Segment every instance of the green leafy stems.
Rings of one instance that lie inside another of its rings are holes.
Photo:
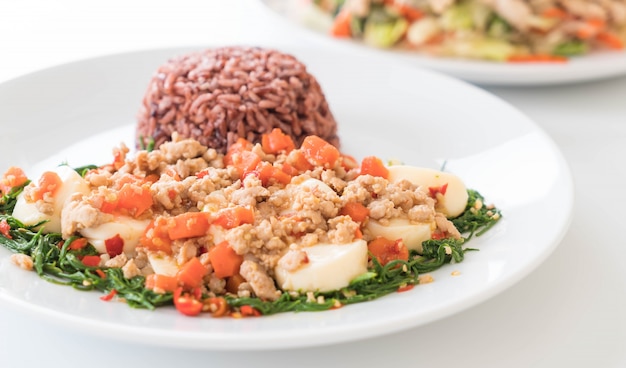
[[[424,242],[422,255],[412,250],[407,261],[397,260],[381,265],[373,256],[370,262],[369,272],[354,279],[347,287],[331,292],[311,292],[307,293],[285,292],[274,302],[248,297],[227,296],[226,300],[232,309],[246,305],[252,306],[265,315],[287,312],[316,311],[333,309],[345,305],[372,300],[399,291],[408,289],[420,283],[420,275],[436,270],[446,264],[462,262],[466,251],[462,246],[473,236],[479,236],[495,225],[502,215],[499,209],[484,204],[484,198],[475,190],[468,190],[469,198],[466,210],[451,222],[466,236],[460,239],[432,239]],[[59,233],[46,234],[36,230],[41,224],[26,226],[11,215],[18,194],[23,190],[23,186],[14,189],[0,199],[0,223],[7,223],[10,229],[0,234],[0,244],[11,251],[31,256],[34,269],[41,278],[56,284],[68,285],[80,290],[96,290],[108,294],[112,293],[132,307],[150,309],[173,304],[173,293],[158,293],[145,288],[145,276],[138,276],[128,279],[124,277],[121,268],[93,267],[86,266],[81,260],[84,256],[97,255],[95,248],[91,244],[74,251],[70,246],[77,238],[62,239]]]

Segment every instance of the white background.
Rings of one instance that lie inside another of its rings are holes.
[[[532,274],[508,290],[480,305],[446,319],[403,332],[377,338],[325,347],[271,351],[241,352],[189,351],[119,343],[114,340],[74,334],[52,328],[48,322],[26,316],[0,304],[0,367],[22,367],[76,365],[95,367],[126,366],[168,367],[192,364],[196,366],[252,366],[257,367],[298,366],[302,367],[325,366],[524,367],[626,367],[626,242],[623,235],[626,201],[624,186],[626,179],[626,79],[622,76],[588,83],[548,87],[488,87],[484,88],[517,107],[543,127],[559,146],[569,163],[575,180],[576,200],[572,226],[555,252]],[[113,53],[159,47],[220,43],[244,44],[317,42],[305,34],[277,20],[254,0],[216,1],[69,1],[0,0],[0,83],[30,72],[80,59]]]

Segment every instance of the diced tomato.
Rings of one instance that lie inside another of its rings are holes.
[[[287,163],[294,167],[297,171],[301,173],[310,170],[312,170],[314,166],[308,161],[301,149],[291,151],[287,158]],[[291,174],[294,176],[297,174]]]
[[[295,176],[299,174],[299,171],[292,165],[286,162],[282,164],[281,169],[283,172],[291,177]]]
[[[240,206],[237,206],[221,210],[218,214],[216,218],[212,222],[213,224],[218,225],[226,229],[231,229],[235,227],[239,226],[243,224],[254,224],[254,213],[251,209]]]
[[[103,198],[102,199],[100,210],[101,212],[109,214],[112,214],[117,210],[118,198],[116,194],[112,194]]]
[[[352,156],[344,154],[341,155],[342,160],[341,165],[342,163],[342,167],[346,170],[349,170],[354,169],[359,167],[359,164],[357,160]]]
[[[229,147],[227,152],[223,159],[225,165],[233,165],[234,161],[233,160],[233,155],[245,151],[250,151],[253,147],[252,143],[243,138],[239,138],[238,140]]]
[[[305,138],[300,148],[308,161],[315,166],[323,166],[327,168],[332,168],[340,156],[339,150],[334,146],[318,136],[312,135]]]
[[[292,177],[283,171],[279,168],[274,166],[268,162],[260,162],[255,171],[261,181],[263,186],[269,186],[278,183],[284,185],[290,184]]]
[[[361,239],[363,238],[363,234],[360,228],[356,228],[354,236],[355,239]]]
[[[85,255],[81,260],[84,265],[88,267],[95,267],[99,266],[101,260],[100,256],[94,255]]]
[[[181,267],[177,273],[176,278],[178,282],[188,289],[198,287],[201,285],[203,277],[208,273],[208,269],[203,265],[197,257],[192,258],[183,265]]]
[[[117,295],[118,291],[116,289],[112,289],[109,293],[99,298],[104,301],[108,301],[112,300],[115,295]]]
[[[125,163],[125,159],[126,153],[123,149],[122,149],[118,147],[114,148],[113,153],[114,159],[112,165],[115,170],[119,170]]]
[[[344,8],[336,15],[333,21],[332,25],[330,29],[330,34],[335,37],[342,38],[350,37],[352,33],[351,28],[351,23],[352,15],[348,9]]]
[[[209,250],[209,259],[214,271],[215,276],[219,278],[224,278],[233,276],[239,274],[240,267],[243,262],[243,257],[235,252],[230,246],[227,241],[225,241],[218,244]]]
[[[199,315],[203,308],[203,304],[201,300],[195,296],[183,291],[183,287],[178,287],[174,292],[173,298],[174,304],[177,310],[181,313],[188,316],[194,316]]]
[[[616,34],[605,31],[600,33],[596,36],[596,40],[597,40],[609,48],[613,49],[618,50],[624,49],[625,47],[624,41],[618,36]]]
[[[236,168],[238,172],[240,177],[243,178],[248,174],[254,171],[259,163],[261,162],[261,157],[255,153],[251,151],[241,151],[233,154],[231,158],[232,162],[232,166]]]
[[[23,185],[28,179],[22,169],[18,167],[13,166],[9,167],[0,180],[0,195],[7,194],[15,187]]]
[[[274,128],[271,132],[262,135],[262,140],[261,144],[264,152],[272,154],[277,154],[283,152],[288,153],[296,147],[291,137],[285,134],[284,134],[282,130],[278,128]]]
[[[369,216],[369,209],[361,203],[357,202],[348,202],[341,208],[340,213],[342,215],[347,215],[351,217],[353,221],[360,223],[364,222]]]
[[[167,254],[172,254],[171,243],[168,232],[168,218],[160,217],[154,219],[153,219],[144,232],[144,233],[140,239],[140,244],[147,249],[151,251],[161,251]]]
[[[388,170],[379,158],[374,156],[368,156],[363,159],[361,164],[360,175],[370,175],[384,178],[388,178],[389,174]]]
[[[62,185],[62,181],[58,174],[52,171],[48,171],[43,173],[38,182],[37,186],[33,192],[33,199],[38,201],[43,199],[46,194],[53,196],[55,195]]]
[[[117,234],[113,237],[105,240],[105,245],[107,252],[108,255],[112,258],[122,253],[123,251],[124,245],[124,241],[122,237],[118,234]]]
[[[237,294],[239,289],[239,286],[246,281],[239,273],[236,274],[228,278],[226,284],[226,290],[231,293],[233,294]]]
[[[117,208],[125,210],[132,216],[137,217],[141,215],[153,205],[153,198],[148,185],[143,185],[141,186],[129,184],[124,184],[118,194]]]
[[[151,274],[146,276],[145,283],[145,288],[157,292],[171,292],[175,291],[178,286],[178,280],[174,277],[165,275],[155,274]]]
[[[261,316],[262,314],[259,310],[249,305],[244,305],[240,307],[240,312],[242,316],[247,317],[251,316],[254,317]]]
[[[207,174],[208,176],[209,171],[208,169],[204,169],[204,170],[199,171],[196,175],[198,179],[200,179],[206,176]]]
[[[432,198],[436,198],[438,193],[442,194],[440,195],[445,195],[447,191],[448,183],[443,184],[443,185],[435,187],[428,187],[429,193]]]
[[[584,40],[586,39],[590,39],[594,37],[606,27],[605,22],[601,19],[589,19],[581,23],[576,32],[576,36],[580,39]]]
[[[435,240],[439,240],[447,238],[447,236],[444,232],[437,230],[431,234],[431,238]]]
[[[88,244],[88,240],[85,238],[77,238],[73,240],[68,247],[68,249],[73,250],[78,250],[82,249]]]
[[[153,206],[153,199],[150,190],[150,184],[146,179],[140,178],[133,175],[125,175],[117,181],[115,187],[116,191],[111,192],[101,197],[101,203],[100,210],[105,213],[129,215],[134,217],[138,217]]]
[[[210,226],[209,219],[209,214],[205,212],[187,212],[171,218],[169,221],[168,230],[168,235],[171,240],[204,236],[207,232]]]
[[[5,238],[10,239],[12,239],[12,235],[11,237],[9,230],[10,232],[11,228],[6,219],[2,219],[0,222],[0,234],[2,234]]]
[[[408,248],[403,243],[402,239],[392,240],[382,237],[376,237],[375,239],[368,243],[368,249],[372,256],[376,258],[381,265],[385,265],[390,262],[396,260],[402,260],[407,261],[409,256]]]
[[[397,292],[403,292],[408,291],[414,288],[415,285],[411,284],[397,288]]]

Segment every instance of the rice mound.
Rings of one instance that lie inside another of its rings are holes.
[[[144,148],[154,141],[154,148],[170,140],[174,131],[184,138],[193,138],[205,145],[223,153],[241,136],[254,143],[260,142],[262,133],[268,133],[274,128],[280,128],[299,145],[307,135],[316,135],[339,147],[340,143],[337,133],[337,125],[319,84],[315,77],[308,73],[305,65],[294,57],[276,50],[253,47],[221,47],[174,57],[157,69],[150,81],[139,112],[136,133],[136,145]]]

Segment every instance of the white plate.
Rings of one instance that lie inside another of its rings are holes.
[[[324,27],[314,23],[302,14],[302,9],[297,6],[310,0],[261,0],[271,14],[283,21],[307,31],[312,40],[316,40],[326,47],[335,47],[344,48],[353,52],[360,53],[362,58],[381,58],[389,62],[403,62],[409,65],[428,68],[480,85],[524,86],[539,85],[553,85],[588,81],[602,79],[626,74],[626,52],[598,52],[571,59],[568,63],[522,64],[502,63],[435,57],[408,51],[374,48],[357,41],[333,38],[320,28]]]
[[[344,151],[358,157],[373,153],[385,159],[398,158],[410,164],[439,168],[446,162],[446,168],[462,177],[468,186],[479,191],[503,210],[504,219],[483,237],[474,239],[467,245],[481,250],[467,254],[464,263],[446,266],[433,273],[435,282],[373,301],[318,313],[290,313],[258,318],[234,319],[191,318],[182,316],[172,308],[149,311],[132,309],[121,303],[100,301],[98,292],[82,292],[48,283],[10,263],[8,250],[0,248],[0,303],[31,313],[33,317],[58,323],[57,327],[139,343],[201,349],[241,350],[287,348],[328,344],[377,336],[425,324],[464,310],[492,297],[526,276],[548,256],[560,241],[569,223],[573,202],[573,188],[569,170],[561,154],[547,135],[524,115],[503,101],[475,87],[448,77],[414,68],[381,68],[379,62],[357,63],[348,54],[320,49],[294,49],[285,47],[308,65],[310,71],[317,76],[339,122]],[[0,85],[1,116],[0,171],[11,165],[20,165],[30,172],[65,161],[74,166],[90,163],[102,164],[111,160],[110,149],[121,141],[132,142],[133,123],[146,85],[153,71],[168,58],[188,50],[168,49],[115,55],[68,64],[28,75]]]

